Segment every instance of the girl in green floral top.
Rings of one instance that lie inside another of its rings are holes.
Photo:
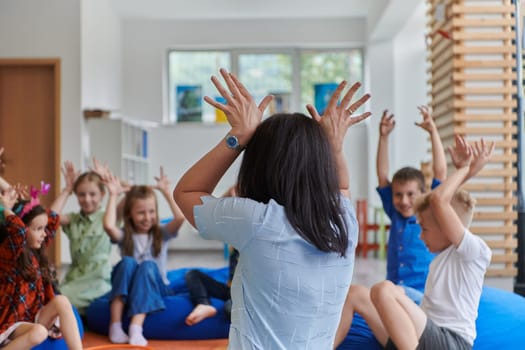
[[[101,209],[101,203],[105,193],[105,188],[98,170],[102,170],[95,161],[95,171],[89,171],[79,175],[71,162],[66,161],[62,170],[65,180],[65,186],[50,208],[60,213],[71,193],[76,193],[81,212],[64,214],[60,216],[60,224],[69,241],[69,245],[72,262],[60,286],[61,293],[67,296],[71,302],[78,310],[80,315],[84,315],[89,304],[96,298],[108,292],[111,288],[110,278],[111,268],[110,258],[111,250],[111,242],[103,228],[102,221],[104,213]]]

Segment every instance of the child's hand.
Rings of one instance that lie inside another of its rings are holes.
[[[4,147],[0,147],[0,170],[4,168],[5,166],[5,164],[2,159],[2,156],[4,152]]]
[[[128,182],[122,179],[119,179],[120,185],[120,193],[125,193],[129,191],[131,189],[132,185]]]
[[[472,147],[473,153],[473,158],[470,164],[469,171],[469,177],[475,176],[485,165],[490,159],[493,153],[495,146],[494,140],[488,146],[482,137],[480,142],[476,141],[475,143],[475,147]]]
[[[337,153],[342,150],[342,146],[344,138],[349,127],[369,117],[372,113],[366,112],[357,116],[351,117],[354,112],[370,98],[370,94],[366,94],[354,102],[351,101],[355,93],[361,85],[360,83],[353,84],[344,96],[340,103],[338,103],[341,94],[347,83],[342,81],[332,95],[322,117],[319,114],[315,107],[309,104],[306,107],[311,116],[320,124],[327,134],[332,145],[333,151]]]
[[[96,172],[101,178],[103,178],[108,176],[111,174],[111,170],[109,168],[107,164],[103,164],[98,161],[94,156],[93,158],[93,164],[92,171]]]
[[[74,184],[80,173],[80,172],[75,170],[73,163],[70,161],[65,161],[63,166],[61,170],[65,180],[65,188],[70,194],[73,190]]]
[[[395,126],[394,114],[389,114],[388,110],[384,110],[382,117],[380,122],[379,129],[380,136],[388,136],[394,128]]]
[[[17,194],[18,198],[21,199],[28,200],[29,198],[29,190],[27,185],[23,185],[19,183],[18,183],[14,186],[13,187],[14,189]]]
[[[18,196],[16,190],[12,187],[3,192],[2,194],[0,191],[0,204],[5,208],[3,209],[11,210],[18,198]]]
[[[171,183],[169,179],[165,173],[163,168],[161,165],[160,170],[160,176],[158,177],[154,177],[157,182],[155,188],[159,190],[163,193],[165,194],[169,194],[171,190]]]
[[[458,169],[469,166],[473,156],[472,148],[465,140],[462,136],[456,134],[455,139],[455,147],[449,146],[448,150],[451,156],[452,162],[457,170]]]
[[[111,173],[112,172],[107,172],[102,178],[103,182],[106,186],[110,195],[118,196],[122,191],[122,187],[119,178]]]
[[[417,106],[418,109],[423,118],[423,121],[419,123],[415,122],[415,124],[430,133],[431,133],[436,130],[436,126],[430,112],[430,108],[427,106]]]

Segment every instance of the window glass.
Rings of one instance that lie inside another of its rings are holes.
[[[201,120],[205,122],[215,121],[215,109],[202,100],[204,96],[217,97],[216,89],[210,81],[210,76],[218,74],[219,68],[225,68],[230,70],[230,53],[226,51],[173,51],[169,53],[169,81],[168,85],[169,111],[170,121],[189,121],[197,119],[200,111]],[[181,113],[183,113],[186,119],[181,118]]]
[[[238,75],[241,81],[253,95],[258,104],[267,94],[274,94],[274,100],[270,105],[268,111],[271,114],[278,112],[291,112],[290,100],[292,91],[292,76],[293,72],[292,61],[292,56],[289,54],[240,54],[238,58]]]
[[[331,90],[332,83],[339,84],[343,79],[352,84],[357,81],[362,82],[363,75],[362,70],[362,57],[361,50],[353,49],[355,50],[333,51],[320,50],[316,51],[312,50],[306,51],[301,54],[301,107],[305,111],[304,106],[309,103],[314,105],[315,97],[315,86],[322,95],[324,86]]]
[[[203,101],[205,95],[221,100],[209,77],[218,74],[219,68],[225,68],[237,74],[240,79],[258,102],[267,94],[273,94],[275,97],[268,109],[268,113],[300,111],[307,114],[305,104],[319,104],[319,97],[326,99],[334,85],[343,80],[351,82],[363,81],[363,57],[361,49],[271,49],[264,50],[227,49],[214,51],[170,51],[169,56],[168,99],[170,122],[191,121],[213,122],[224,119],[224,115],[219,115],[214,108]],[[316,100],[316,85],[319,92]]]

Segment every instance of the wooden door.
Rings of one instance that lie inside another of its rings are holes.
[[[60,59],[0,59],[0,146],[5,148],[3,159],[6,167],[1,170],[1,175],[12,184],[18,183],[37,186],[43,181],[51,184],[51,191],[46,195],[41,197],[41,201],[46,208],[59,193],[60,178]],[[57,235],[51,248],[48,252],[50,260],[58,266],[60,262],[60,237]]]

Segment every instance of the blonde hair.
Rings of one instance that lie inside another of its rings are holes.
[[[467,191],[460,189],[454,195],[451,201],[451,205],[454,210],[465,227],[468,228],[471,224],[473,216],[474,209],[476,201]],[[430,199],[432,192],[419,196],[415,203],[414,208],[416,215],[430,208]]]

